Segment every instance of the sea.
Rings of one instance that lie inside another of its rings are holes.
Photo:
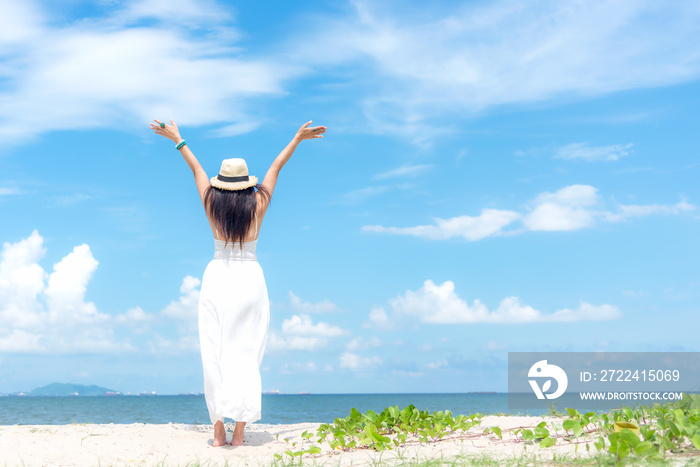
[[[54,397],[48,396],[0,397],[0,425],[57,425],[77,423],[110,424],[127,424],[136,423],[159,424],[175,423],[190,424],[210,424],[204,396],[200,395],[140,395],[136,396],[74,396]],[[418,409],[432,412],[449,410],[455,415],[483,414],[536,415],[546,414],[548,410],[508,410],[508,393],[464,393],[460,394],[266,394],[262,396],[262,419],[257,423],[272,424],[290,424],[306,422],[329,423],[349,415],[352,408],[365,412],[370,409],[379,412],[390,406],[404,407],[412,404]]]

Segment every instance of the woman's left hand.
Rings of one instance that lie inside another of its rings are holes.
[[[170,126],[164,123],[155,119],[154,120],[155,124],[153,123],[150,124],[150,128],[157,134],[161,135],[171,140],[176,143],[179,143],[182,139],[179,133],[179,129],[175,123],[171,118],[170,121]]]
[[[300,141],[308,139],[322,138],[327,129],[327,126],[322,126],[310,127],[312,121],[309,121],[300,128],[295,136],[296,139]]]

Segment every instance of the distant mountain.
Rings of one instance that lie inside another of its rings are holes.
[[[108,394],[112,395],[119,394],[117,391],[94,385],[87,386],[83,385],[66,383],[54,383],[34,389],[26,394],[29,396],[73,396],[77,395],[82,396],[102,396]]]

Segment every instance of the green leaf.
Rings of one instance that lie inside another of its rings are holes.
[[[540,424],[535,428],[534,433],[536,438],[545,438],[549,436],[549,431]]]
[[[376,421],[378,414],[372,410],[368,410],[365,415],[366,418],[373,422]]]
[[[679,429],[674,422],[670,421],[667,421],[667,424],[672,434],[677,437],[678,436],[680,435],[680,431]]]
[[[321,448],[317,446],[311,446],[306,452],[310,454],[316,454],[321,453]]]
[[[570,430],[572,429],[574,425],[578,424],[578,422],[574,420],[568,419],[569,420],[565,420],[562,424],[563,429],[566,430]]]
[[[556,444],[556,438],[548,437],[543,439],[540,442],[540,446],[544,448],[552,446]]]
[[[700,433],[696,433],[695,435],[690,438],[690,440],[695,448],[698,450],[700,450]]]
[[[570,417],[574,418],[578,418],[580,415],[580,413],[576,410],[572,408],[566,408],[565,410],[569,413]]]
[[[599,437],[598,440],[594,441],[594,447],[600,452],[605,446],[605,442],[603,437]]]
[[[575,437],[579,437],[583,436],[583,430],[580,425],[578,425],[574,427],[574,433]]]
[[[390,442],[390,438],[383,436],[376,431],[376,426],[372,424],[370,424],[366,427],[370,429],[368,435],[376,441],[380,443]],[[366,432],[367,434],[367,430],[366,428]]]
[[[391,406],[393,407],[389,407],[389,411],[390,415],[394,418],[398,418],[399,416],[399,411],[398,406]]]
[[[621,440],[628,444],[632,447],[636,447],[640,442],[639,436],[631,430],[627,429],[623,429],[620,433]]]
[[[654,452],[655,452],[653,442],[645,441],[638,444],[634,449],[634,451],[637,456],[644,457]]]
[[[655,436],[656,430],[646,427],[647,428],[645,432],[644,433],[644,439],[647,440],[651,441]]]
[[[629,420],[633,419],[633,415],[631,409],[627,407],[623,407],[622,410],[622,412],[628,420]]]
[[[630,451],[630,446],[626,443],[620,443],[622,444],[618,444],[618,448],[616,452],[617,455],[619,459],[623,459],[629,455]]]

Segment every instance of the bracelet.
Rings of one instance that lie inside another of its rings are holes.
[[[187,144],[185,140],[182,140],[181,142],[176,145],[176,149],[178,150],[180,149]]]

